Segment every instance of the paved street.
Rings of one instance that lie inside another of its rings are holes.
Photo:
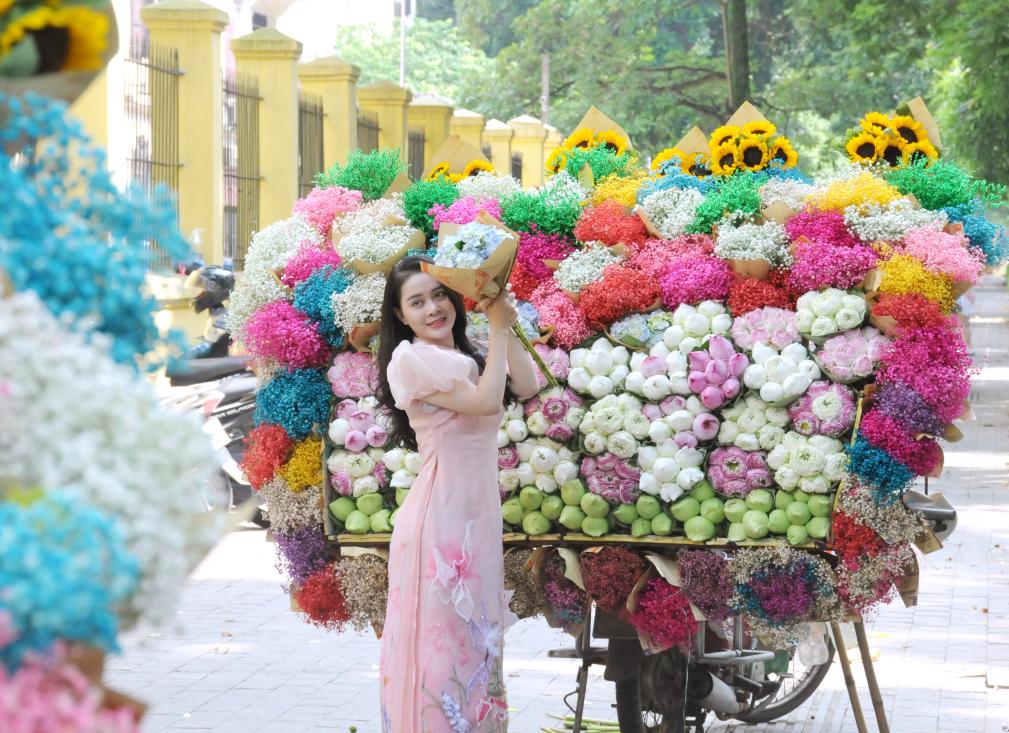
[[[320,731],[378,733],[377,675],[378,643],[373,637],[329,634],[305,625],[290,611],[265,533],[249,530],[229,535],[196,571],[187,586],[174,627],[156,630],[140,629],[126,636],[123,655],[110,661],[107,674],[111,686],[151,702],[145,728],[149,733],[203,729],[229,733]],[[965,440],[947,448],[944,477],[933,484],[961,511],[958,528],[945,548],[924,558],[918,607],[890,606],[869,622],[870,641],[893,733],[1001,733],[1009,730],[1009,476],[1009,294],[998,280],[978,290],[976,313],[972,320],[973,345],[980,372],[972,399],[977,420],[964,425]],[[521,622],[506,635],[506,668],[513,733],[533,733],[565,710],[562,697],[574,688],[575,662],[546,658],[547,649],[570,644],[569,638],[536,620]],[[838,664],[808,703],[785,719],[759,727],[717,722],[709,732],[844,733],[855,730]],[[601,679],[601,670],[592,677],[587,715],[612,719],[613,685]],[[871,731],[875,729],[868,693],[863,686],[860,693]],[[855,678],[864,681],[858,664]]]

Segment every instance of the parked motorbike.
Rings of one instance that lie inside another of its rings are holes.
[[[636,631],[630,624],[592,607],[573,649],[551,650],[549,656],[581,659],[577,690],[569,695],[584,696],[591,664],[605,665],[604,678],[615,683],[615,706],[621,733],[703,733],[705,723],[711,714],[720,720],[734,719],[751,724],[767,722],[783,717],[801,705],[814,693],[829,671],[836,650],[824,624],[801,646],[777,651],[764,648],[758,640],[750,637],[741,618],[735,616],[723,625],[709,622],[701,627],[689,656],[676,648],[646,656]],[[941,494],[905,493],[905,504],[921,514],[941,541],[949,537],[956,525],[956,511]],[[580,718],[581,700],[573,706],[565,700],[572,712]],[[606,646],[592,646],[592,639],[606,640]]]

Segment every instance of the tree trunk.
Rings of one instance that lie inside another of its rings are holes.
[[[746,15],[746,0],[722,0],[723,31],[726,55],[729,92],[729,107],[733,112],[750,96],[750,79],[747,22]]]

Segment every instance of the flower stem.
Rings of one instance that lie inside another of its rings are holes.
[[[512,324],[512,329],[522,345],[530,355],[544,376],[549,386],[554,387],[558,386],[557,380],[551,373],[540,355],[529,340],[519,323]]]

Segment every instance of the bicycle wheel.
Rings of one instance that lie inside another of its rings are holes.
[[[830,637],[825,636],[828,652],[828,661],[822,664],[805,667],[799,659],[794,647],[789,652],[788,670],[784,673],[768,672],[763,675],[764,679],[779,683],[777,690],[772,694],[761,700],[746,713],[732,716],[736,719],[746,723],[759,723],[768,722],[784,716],[796,709],[811,696],[822,682],[828,672],[833,660],[835,650]]]
[[[633,679],[615,681],[617,718],[622,733],[684,733],[683,709],[686,681],[686,658],[674,649],[660,654],[644,657],[638,673]]]

